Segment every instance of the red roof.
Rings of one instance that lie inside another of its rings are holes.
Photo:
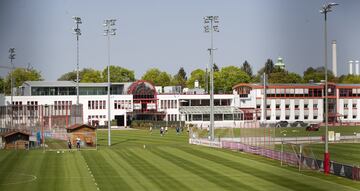
[[[22,131],[14,130],[15,131],[10,131],[1,133],[0,136],[5,137],[7,137],[13,135],[17,133],[19,133],[29,136],[31,135],[27,133]]]
[[[66,128],[66,129],[70,130],[74,130],[79,128],[86,127],[91,129],[95,129],[97,128],[86,124],[75,124],[73,125]]]

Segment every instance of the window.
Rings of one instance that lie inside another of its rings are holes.
[[[280,104],[276,104],[276,109],[279,109],[280,108]]]
[[[353,108],[357,109],[355,108],[357,108],[357,104],[353,104]]]
[[[257,116],[257,120],[261,120],[261,117],[259,116]]]
[[[295,115],[295,120],[298,120],[299,118],[299,116],[297,115]]]
[[[348,119],[348,115],[344,115],[344,119]]]
[[[308,104],[304,104],[304,109],[308,109]]]
[[[270,105],[267,105],[266,108],[269,109],[270,107]]]
[[[289,120],[290,116],[289,118],[289,115],[286,115],[285,118],[287,120]]]
[[[344,109],[347,109],[348,108],[348,104],[344,104]]]
[[[295,105],[295,107],[294,105],[295,109],[299,109],[299,105]]]
[[[305,115],[304,118],[306,121],[308,119],[308,115]]]
[[[258,109],[260,109],[261,105],[259,104],[257,104],[256,107]]]
[[[291,108],[290,107],[290,104],[286,104],[285,107],[287,109]]]
[[[316,109],[318,108],[318,104],[313,104],[313,108]]]
[[[270,120],[270,116],[268,116],[267,115],[266,120]]]
[[[319,117],[317,116],[313,116],[313,119],[317,119]]]
[[[353,115],[353,119],[356,119],[356,115]]]
[[[280,120],[280,116],[276,116],[276,120]]]

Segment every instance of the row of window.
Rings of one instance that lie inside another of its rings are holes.
[[[89,120],[94,119],[96,120],[101,119],[106,119],[106,115],[88,115],[88,118]]]
[[[348,108],[349,105],[348,104],[344,104],[344,109],[348,109],[349,107]],[[355,109],[357,108],[357,104],[352,104],[352,108]]]
[[[177,107],[177,100],[161,100],[160,103],[160,108],[163,109],[176,109]]]
[[[285,109],[290,109],[290,104],[285,104]],[[313,109],[318,109],[318,104],[313,104]],[[309,109],[309,105],[308,104],[304,104],[304,109]],[[276,104],[276,109],[280,109],[280,104]],[[257,104],[257,109],[260,109],[261,108],[261,104]],[[299,105],[294,105],[295,110],[296,109],[299,109]],[[270,104],[267,104],[266,108],[269,109],[270,109]]]
[[[54,101],[54,110],[63,110],[68,109],[68,107],[72,105],[72,101]]]
[[[106,109],[106,101],[104,100],[89,100],[88,103],[88,109],[91,110],[102,109]]]
[[[309,118],[309,116],[308,115],[304,115],[304,120],[308,120]],[[295,115],[294,118],[295,120],[299,120],[299,115]],[[285,117],[285,120],[289,120],[290,118],[289,114],[288,116],[287,114]],[[318,119],[318,116],[314,115],[312,119],[314,120]],[[266,119],[267,120],[271,120],[271,116],[267,116]],[[281,120],[280,116],[276,116],[276,120]],[[261,120],[261,117],[259,116],[256,118],[259,120]]]
[[[132,107],[132,101],[130,100],[115,100],[114,103],[114,109],[131,109]]]

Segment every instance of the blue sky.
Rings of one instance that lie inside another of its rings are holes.
[[[14,46],[17,50],[15,66],[26,67],[28,63],[40,71],[46,80],[55,80],[63,73],[74,70],[76,66],[76,38],[72,33],[73,24],[72,16],[81,16],[84,23],[80,26],[82,33],[80,40],[80,68],[89,67],[102,70],[107,64],[107,52],[106,39],[102,34],[103,28],[102,24],[104,19],[117,18],[117,35],[111,39],[111,64],[121,66],[135,71],[136,77],[140,78],[147,69],[155,67],[173,74],[177,72],[180,67],[184,67],[189,76],[192,70],[199,68],[205,68],[208,62],[208,54],[207,49],[210,44],[210,36],[203,32],[203,16],[210,15],[218,15],[220,19],[220,32],[215,34],[214,43],[217,50],[215,54],[215,61],[219,67],[234,65],[240,66],[246,59],[253,66],[253,70],[257,71],[263,66],[267,58],[275,60],[279,56],[283,57],[288,70],[302,74],[305,69],[310,66],[316,67],[323,65],[323,16],[318,12],[325,1],[319,0],[203,0],[181,0],[176,1],[166,0],[134,0],[128,1],[112,0],[79,0],[75,1],[65,0],[0,0],[0,65],[9,65],[8,49]],[[337,40],[338,50],[338,70],[340,74],[348,72],[347,61],[352,60],[360,60],[360,0],[336,0],[340,4],[329,16],[328,28],[329,56],[329,66],[331,66],[331,40]],[[0,69],[0,76],[7,75],[6,69]]]

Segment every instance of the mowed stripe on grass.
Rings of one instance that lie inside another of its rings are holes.
[[[62,153],[35,151],[1,151],[0,154],[1,155],[0,159],[1,163],[0,168],[0,190],[14,191],[31,190],[93,190],[97,190],[89,174],[85,165],[84,160],[81,160],[81,152]]]
[[[333,176],[325,176],[320,173],[308,172],[297,172],[295,168],[287,167],[280,167],[279,162],[252,155],[232,151],[195,146],[187,143],[187,134],[177,135],[172,130],[162,138],[157,132],[151,135],[146,131],[141,130],[137,131],[112,131],[112,148],[107,147],[107,131],[98,131],[99,150],[87,151],[76,151],[63,153],[35,151],[0,151],[0,190],[93,190],[149,190],[205,190],[209,191],[222,190],[335,190],[360,190],[360,183]]]
[[[127,190],[200,190],[206,188],[206,190],[308,190],[356,190],[360,189],[360,183],[333,176],[326,177],[319,173],[311,172],[298,173],[294,168],[285,167],[280,167],[279,163],[256,156],[248,155],[230,151],[201,147],[187,144],[187,135],[177,136],[171,130],[167,136],[162,137],[157,134],[149,135],[147,131],[113,131],[113,141],[114,145],[110,149],[106,147],[100,147],[99,154],[103,156],[98,166],[90,166],[90,168],[102,171],[103,169],[98,167],[105,164],[110,166],[115,172],[116,176],[100,177],[115,182],[112,184],[106,183],[106,186],[99,182],[99,185],[102,190],[111,190],[120,185],[120,188]],[[106,139],[102,139],[101,144],[106,144]],[[116,182],[117,179],[121,179],[118,185]],[[101,137],[106,136],[105,133],[100,134]],[[90,153],[86,158],[93,157]]]

